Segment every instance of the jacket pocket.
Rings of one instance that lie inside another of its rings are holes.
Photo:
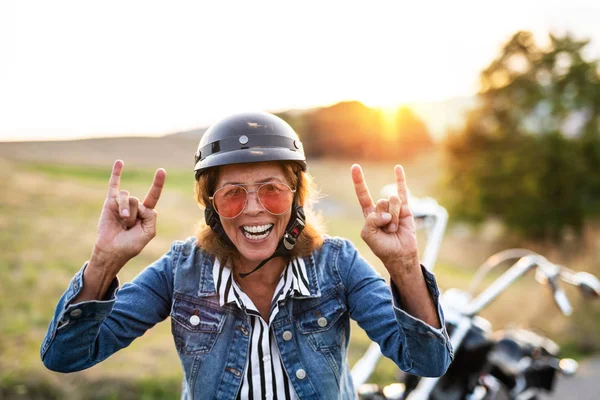
[[[300,301],[294,312],[296,316],[296,326],[299,332],[309,338],[309,342],[314,350],[323,351],[333,351],[339,349],[340,345],[346,340],[346,335],[345,331],[348,323],[346,311],[346,306],[336,292],[334,292],[319,298],[306,301]]]
[[[176,292],[171,314],[172,326],[172,330],[177,350],[184,354],[201,354],[210,352],[224,324],[226,316],[224,312],[219,305],[204,299],[192,299],[187,296],[179,296]]]

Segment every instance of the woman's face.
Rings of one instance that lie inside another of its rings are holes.
[[[274,215],[267,211],[260,202],[255,192],[249,193],[246,207],[237,217],[230,219],[220,218],[224,230],[239,252],[242,263],[250,262],[256,264],[272,255],[285,231],[291,215],[291,209],[281,215]],[[220,167],[216,190],[230,184],[242,184],[250,192],[255,191],[260,183],[271,182],[290,184],[286,179],[281,164],[274,162],[236,164]]]

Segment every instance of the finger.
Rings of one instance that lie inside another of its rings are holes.
[[[388,200],[389,206],[388,212],[391,214],[392,218],[388,228],[390,232],[396,232],[398,228],[399,218],[400,213],[402,204],[398,196],[390,196]]]
[[[406,180],[404,170],[401,165],[396,165],[394,169],[395,173],[397,188],[397,192],[402,204],[407,206],[408,202],[408,190],[406,184]]]
[[[151,240],[156,234],[156,222],[158,214],[156,210],[145,207],[143,203],[139,203],[139,209],[138,214],[141,220],[141,224],[140,226],[145,235],[147,235]]]
[[[123,219],[130,217],[131,214],[129,208],[129,192],[125,190],[120,190],[118,193],[116,200],[118,205],[119,211],[119,213]]]
[[[166,171],[160,167],[156,172],[154,178],[152,185],[149,190],[143,202],[144,206],[150,209],[154,209],[156,206],[162,192],[163,187],[166,179]]]
[[[376,208],[376,213],[381,215],[383,213],[389,213],[389,201],[385,199],[380,199],[377,201]],[[389,227],[390,226],[384,226],[384,231],[388,233],[390,232]],[[391,218],[390,221],[391,223]]]
[[[354,164],[351,169],[352,177],[356,194],[365,218],[376,210],[371,196],[367,187],[361,167],[357,164]]]
[[[365,223],[365,228],[370,232],[375,232],[379,230],[386,225],[390,223],[392,217],[390,213],[386,212],[373,212],[367,216]]]
[[[378,213],[388,212],[389,208],[389,204],[388,200],[384,199],[379,199],[377,202],[375,211]]]
[[[137,223],[138,217],[138,207],[139,201],[137,197],[130,196],[128,200],[128,204],[129,216],[122,219],[123,224],[126,229],[130,229]]]
[[[113,165],[112,172],[111,176],[109,180],[109,187],[107,195],[107,198],[116,198],[118,194],[119,190],[120,183],[120,179],[124,164],[122,160],[116,160]]]
[[[400,205],[399,217],[401,220],[407,217],[408,217],[412,218],[413,216],[412,211],[408,205],[409,204],[403,203]]]

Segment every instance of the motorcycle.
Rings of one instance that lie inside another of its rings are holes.
[[[481,311],[530,270],[535,270],[535,278],[537,282],[550,288],[555,302],[561,312],[568,317],[573,311],[570,302],[561,286],[561,282],[576,286],[586,298],[595,299],[600,297],[600,280],[588,272],[576,272],[566,267],[551,262],[541,255],[527,249],[508,249],[489,257],[478,269],[467,291],[454,288],[444,291],[439,298],[446,318],[445,323],[454,351],[454,359],[444,376],[437,378],[425,378],[403,373],[399,381],[383,387],[373,384],[366,383],[381,355],[377,344],[372,343],[363,356],[354,366],[351,372],[361,400],[380,400],[391,399],[414,400],[424,399],[479,400],[507,399],[524,400],[536,399],[541,393],[553,391],[557,375],[571,376],[577,372],[578,364],[574,359],[559,357],[560,348],[554,341],[531,330],[525,329],[510,329],[494,331],[490,322],[478,315]],[[421,199],[410,197],[409,203],[417,224],[426,230],[427,238],[422,258],[423,264],[433,269],[446,226],[448,215],[445,209],[432,198]],[[478,295],[474,296],[475,289],[492,269],[512,261],[512,265]]]

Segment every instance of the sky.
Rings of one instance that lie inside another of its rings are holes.
[[[587,55],[600,59],[600,0],[572,0],[434,1],[408,2],[394,1],[285,1],[217,2],[195,1],[54,1],[0,0],[0,141],[55,139],[127,135],[161,135],[205,126],[233,112],[252,110],[275,111],[328,105],[345,100],[358,100],[370,106],[391,107],[410,102],[427,102],[474,95],[477,91],[478,73],[497,56],[501,45],[519,30],[532,30],[541,41],[551,32],[570,32],[578,38],[591,38]]]

